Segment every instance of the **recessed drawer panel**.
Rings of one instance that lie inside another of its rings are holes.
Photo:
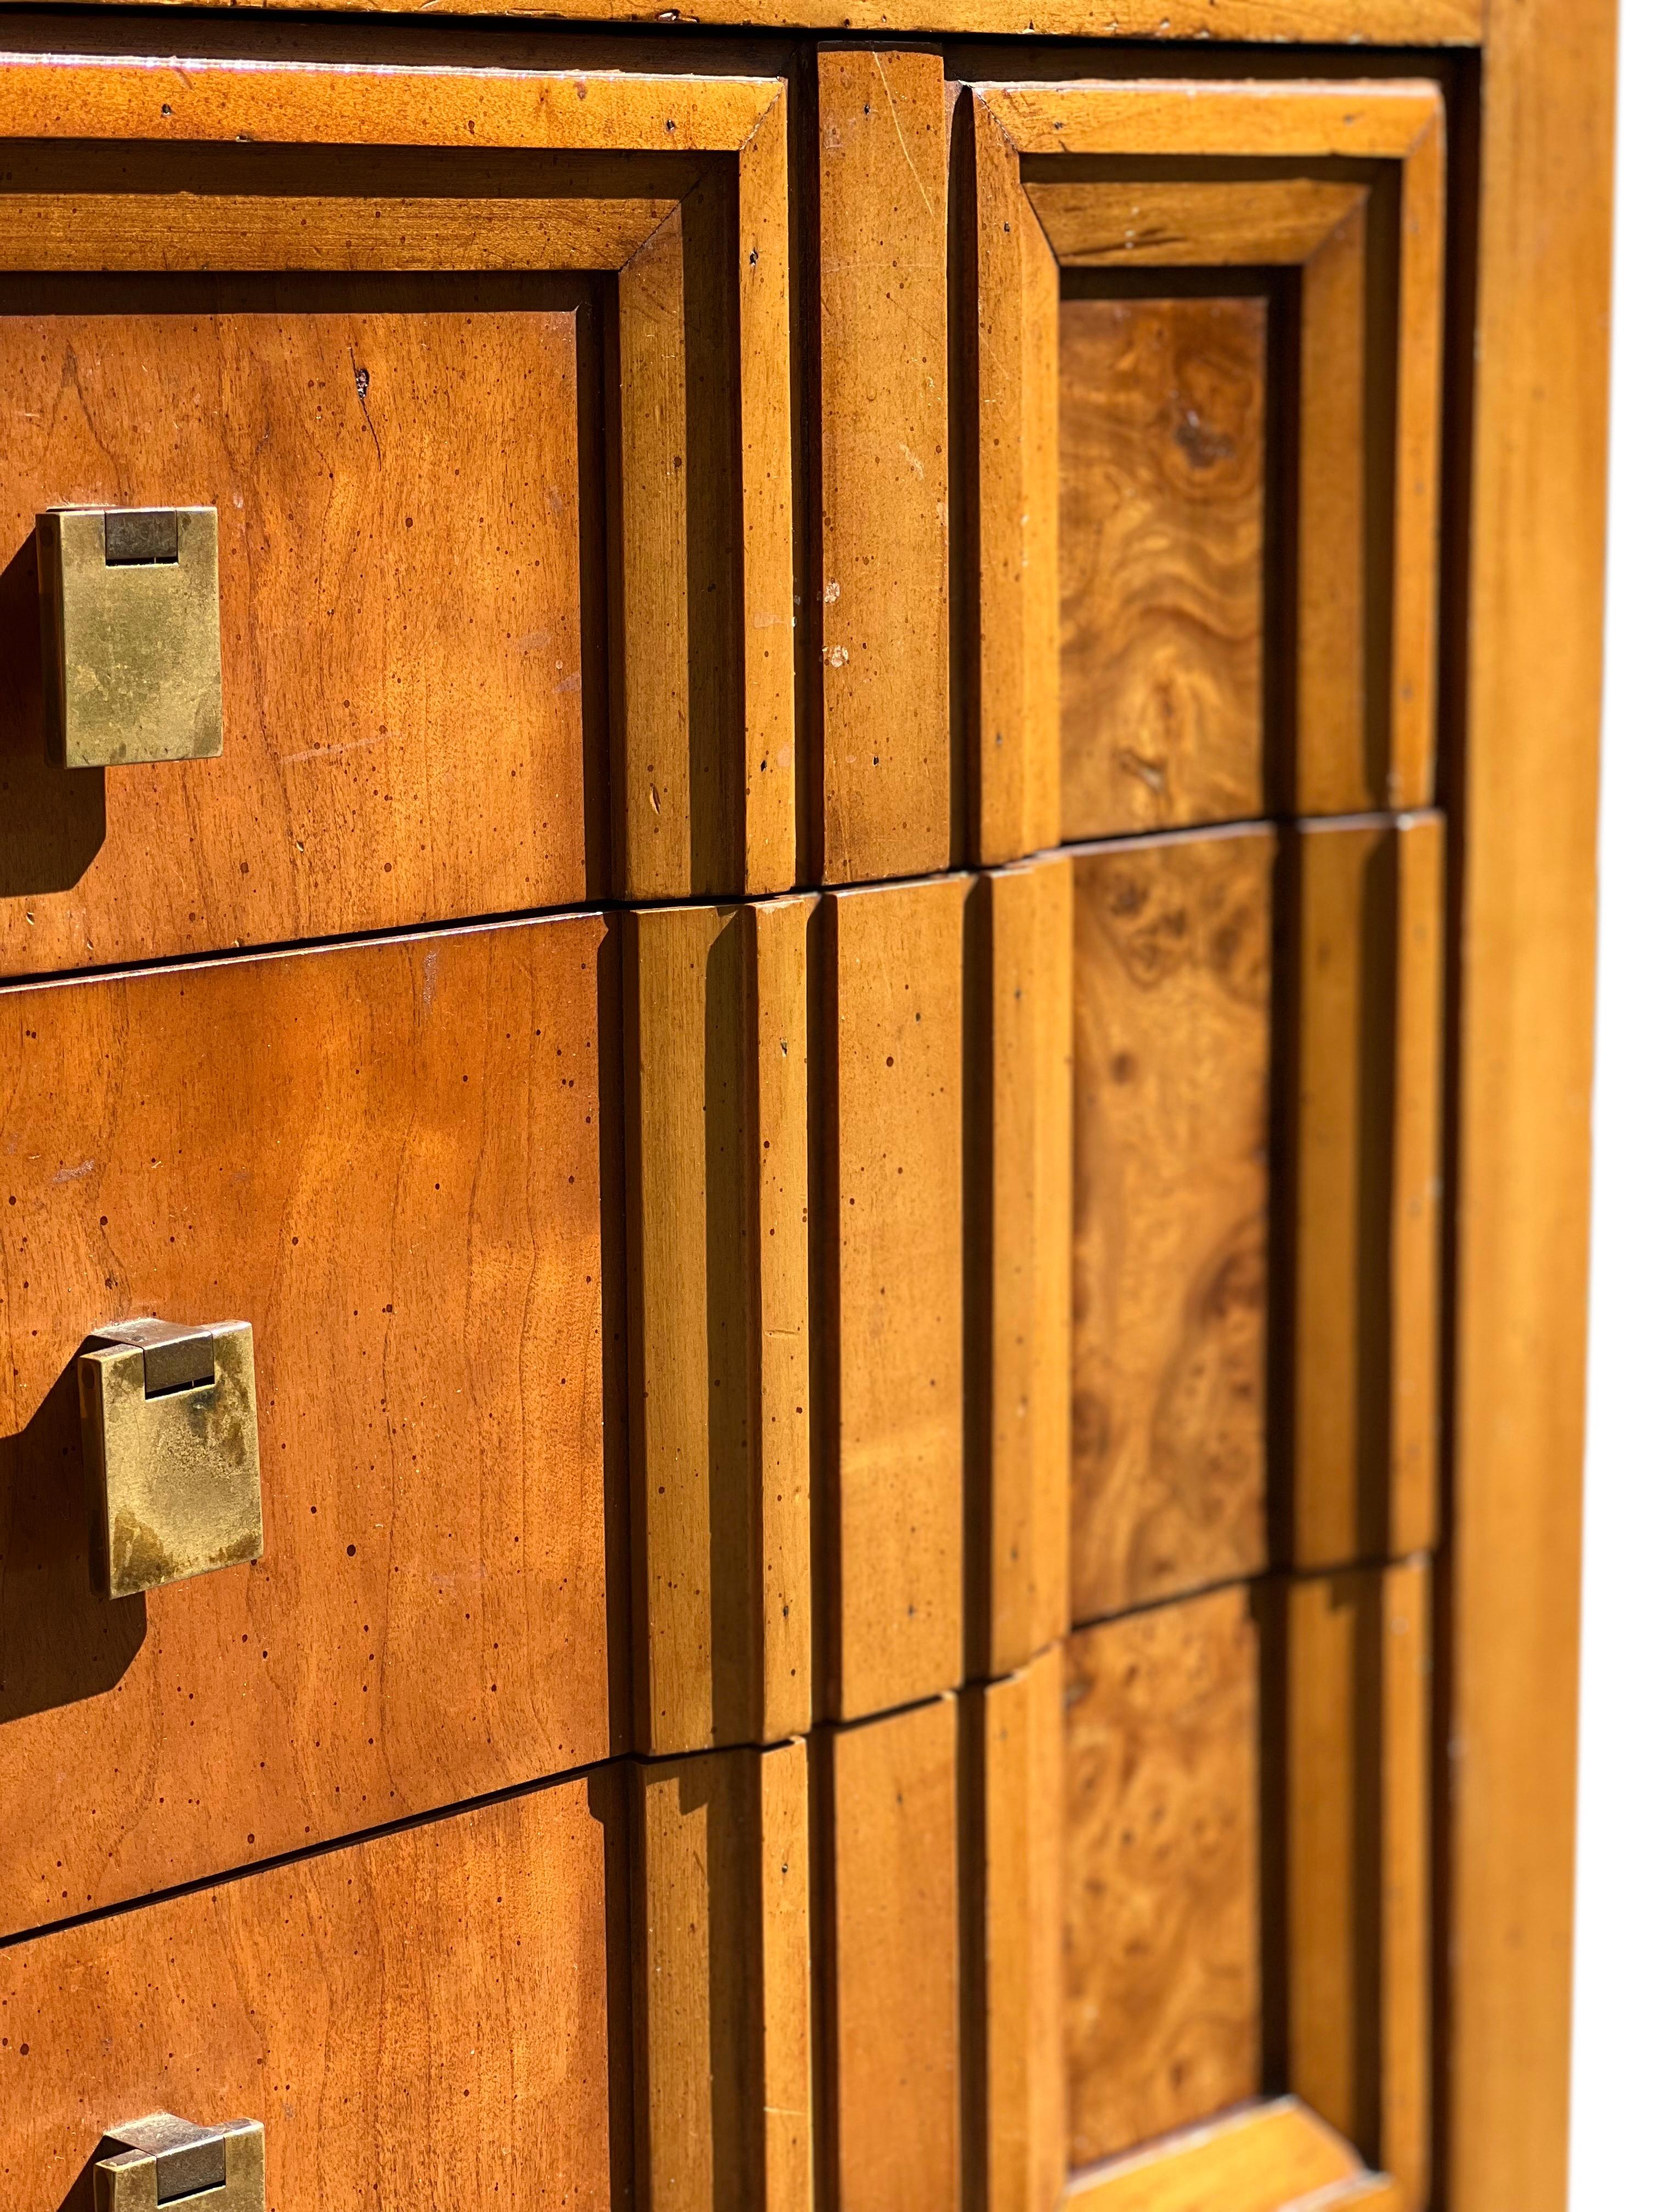
[[[49,1935],[0,1953],[0,2190],[18,2212],[91,2205],[88,2172],[105,2130],[160,2108],[213,2125],[243,2116],[264,2123],[270,2212],[353,2212],[370,2205],[604,2208],[629,2202],[626,1939],[607,1942],[607,1911],[626,1910],[625,1773],[613,1767],[529,1795],[320,1854]]]
[[[607,1387],[622,1327],[601,1267],[601,1062],[615,1006],[605,919],[588,915],[0,993],[0,1929],[26,1927],[605,1757],[627,1711],[610,1677],[623,1654],[608,1620]],[[250,1322],[263,1480],[264,1558],[112,1602],[91,1590],[76,1392],[76,1358],[89,1332],[145,1313],[185,1323]]]
[[[580,900],[589,890],[589,849],[606,853],[603,647],[584,632],[583,526],[595,546],[605,489],[592,426],[585,469],[579,385],[597,340],[586,286],[558,277],[373,276],[13,280],[0,289],[0,380],[9,423],[0,478],[4,649],[26,672],[0,710],[0,770],[9,787],[0,845],[0,962],[11,972],[337,933]],[[53,505],[217,507],[224,747],[219,757],[70,770],[47,765],[41,741],[34,514]]]

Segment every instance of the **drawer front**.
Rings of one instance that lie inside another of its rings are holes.
[[[10,1948],[0,1958],[0,2188],[18,2212],[91,2204],[88,2172],[105,2130],[160,2107],[214,2124],[244,2116],[264,2124],[270,2212],[306,2205],[326,2212],[415,2203],[454,2212],[486,2202],[595,2209],[629,2202],[628,2000],[606,1916],[626,1907],[626,1776],[615,1767],[474,1811],[319,1854]]]
[[[613,1747],[611,1670],[623,1657],[610,1626],[606,1495],[607,1294],[601,1258],[601,1063],[614,1000],[606,921],[582,917],[33,988],[0,994],[4,1107],[6,1406],[0,1461],[4,1608],[0,1613],[0,1796],[9,1809],[0,1873],[0,1928],[25,1927],[605,1757]],[[252,1323],[264,1490],[264,1558],[115,1603],[90,1593],[73,1366],[83,1338],[102,1323],[137,1314]]]
[[[0,653],[16,673],[0,704],[0,974],[45,972],[465,919],[594,899],[736,895],[787,888],[799,875],[785,86],[779,76],[204,65],[198,75],[151,62],[36,67],[12,61],[0,100]],[[74,771],[51,765],[40,629],[37,514],[63,507],[217,508],[222,753],[164,730],[129,761],[137,649],[75,665],[110,733]]]
[[[585,467],[578,386],[596,339],[589,287],[555,277],[432,276],[9,279],[0,292],[0,382],[9,423],[0,480],[4,647],[25,669],[1,712],[9,788],[0,884],[0,957],[6,971],[86,966],[209,948],[276,942],[581,900],[605,860],[604,684],[582,547],[603,526],[586,511],[605,495],[591,428]],[[58,505],[216,507],[225,747],[220,757],[71,772],[46,765],[42,746],[34,516]]]

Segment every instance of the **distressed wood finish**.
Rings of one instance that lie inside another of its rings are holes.
[[[1291,2088],[1394,2182],[1402,2209],[1427,2202],[1430,2152],[1430,1851],[1431,1571],[1420,1560],[1290,1583],[1285,1589],[1285,2076]]]
[[[623,1028],[628,1115],[628,1214],[636,1742],[659,1754],[723,1742],[775,1741],[811,1722],[806,942],[810,899],[731,908],[690,907],[635,912],[624,923]]]
[[[764,1752],[738,1749],[633,1766],[635,2203],[659,2212],[808,2212],[811,2201],[807,1747],[798,1741]]]
[[[857,1727],[829,1729],[814,1741],[815,1859],[822,1887],[815,1952],[821,2006],[821,2160],[816,2201],[845,2212],[950,2212],[958,2203],[961,2166],[957,1875],[957,1699],[948,1696]]]
[[[1259,1909],[1258,1707],[1259,1637],[1249,1590],[1235,1586],[1073,1633],[1066,1644],[1066,2026],[1070,2164],[1079,2167],[1218,2112],[1258,2090],[1261,2070]]]
[[[1295,843],[1297,980],[1296,1236],[1291,1529],[1294,1560],[1307,1568],[1398,1556],[1432,1545],[1437,1530],[1441,1250],[1440,1222],[1443,820],[1436,815],[1305,826]]]
[[[994,1676],[1010,1673],[1063,1633],[1069,1620],[1072,1167],[1073,895],[1071,863],[1054,859],[984,877],[970,894],[968,918],[970,988],[969,1170],[978,1194],[968,1260],[969,1268],[969,1672]]]
[[[1610,0],[1490,0],[1478,212],[1482,252],[1473,396],[1470,635],[1459,998],[1449,1731],[1457,1753],[1448,1771],[1445,2194],[1459,2212],[1559,2212],[1566,2190],[1585,1324],[1607,422],[1607,347],[1616,9]]]
[[[1266,1560],[1267,1230],[1273,832],[1261,827],[1138,842],[1076,856],[1076,1081],[1072,1474],[1072,1608],[1077,1620],[1258,1569]]]
[[[1267,301],[1247,298],[1066,301],[1059,315],[1061,773],[1064,834],[1072,839],[1261,814],[1264,799],[1264,555]]]
[[[822,902],[818,1091],[823,1103],[821,1222],[825,1377],[814,1521],[822,1583],[823,1711],[852,1719],[952,1686],[962,1678],[963,1639],[963,933],[967,879],[955,876],[919,884],[827,894]]]
[[[1066,2212],[1285,2212],[1303,2203],[1328,2212],[1371,2199],[1358,2159],[1350,2147],[1291,2096],[1255,2105],[1073,2178],[1062,2201]]]
[[[0,1928],[23,1929],[603,1757],[626,1742],[626,1702],[611,1687],[623,1654],[609,1621],[619,1530],[607,1531],[607,1376],[621,1339],[600,1252],[607,1043],[616,1015],[603,918],[580,917],[3,993],[3,1127],[22,1133],[5,1163],[0,1500],[4,1583],[0,1794],[9,1808],[0,1869]],[[264,1560],[112,1606],[89,1593],[72,1360],[84,1335],[104,1322],[148,1312],[184,1321],[250,1320],[258,1389],[265,1540]]]
[[[268,2203],[342,2212],[377,2203],[548,2202],[596,2212],[629,2201],[626,1969],[626,1788],[614,1769],[170,1898],[0,1951],[0,2107],[8,2115],[4,2167],[8,2199],[28,2207],[91,2204],[88,2166],[106,2127],[159,2107],[210,2119],[243,2114],[265,2122]]]
[[[1066,2086],[1064,2042],[1064,1658],[1054,1644],[1024,1670],[962,1695],[963,1921],[964,2205],[969,2212],[1054,2212],[1066,2178]]]
[[[947,308],[950,100],[939,56],[920,51],[823,50],[817,53],[820,522],[813,577],[821,664],[821,755],[814,849],[817,879],[831,884],[920,873],[949,866],[953,848],[949,614],[949,339]]]

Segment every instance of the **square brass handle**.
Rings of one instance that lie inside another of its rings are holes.
[[[240,1321],[188,1328],[146,1317],[97,1331],[78,1361],[81,1422],[93,1534],[94,1585],[112,1598],[131,1595],[225,1565],[256,1561],[263,1553],[262,1502],[251,1325]]]
[[[218,2127],[199,2127],[167,2112],[156,2112],[109,2130],[105,2140],[123,2147],[94,2166],[96,2212],[159,2212],[159,2208],[185,2200],[204,2212],[265,2212],[264,2126],[258,2122],[241,2118]]]
[[[223,750],[216,509],[204,507],[152,509],[59,508],[37,516],[36,541],[40,598],[44,699],[48,757],[64,768],[106,767],[214,757]]]

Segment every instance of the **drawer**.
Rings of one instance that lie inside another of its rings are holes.
[[[0,1953],[0,2189],[16,2212],[91,2207],[88,2172],[105,2130],[160,2108],[211,2124],[245,2116],[264,2124],[270,2212],[352,2212],[368,2205],[603,2207],[627,2203],[629,2143],[626,1946],[607,1939],[607,1914],[626,1910],[626,1776],[612,1767],[528,1795],[319,1854],[37,1939]]]
[[[626,1714],[623,1633],[610,1620],[617,1531],[608,1529],[607,1454],[621,1443],[606,1409],[623,1325],[601,1262],[601,1066],[616,1006],[607,921],[583,915],[0,993],[4,1336],[0,1453],[0,1800],[9,1809],[0,1870],[0,1930],[27,1927],[605,1758]],[[82,1340],[101,1323],[147,1312],[187,1322],[252,1323],[264,1496],[264,1559],[113,1602],[90,1593],[74,1370]]]
[[[12,59],[0,98],[0,658],[20,672],[0,702],[0,975],[42,972],[429,924],[624,895],[655,898],[781,890],[797,878],[788,277],[782,80],[774,76],[234,64],[112,61],[38,66]],[[224,744],[218,757],[61,769],[46,759],[35,516],[58,506],[216,507]]]

